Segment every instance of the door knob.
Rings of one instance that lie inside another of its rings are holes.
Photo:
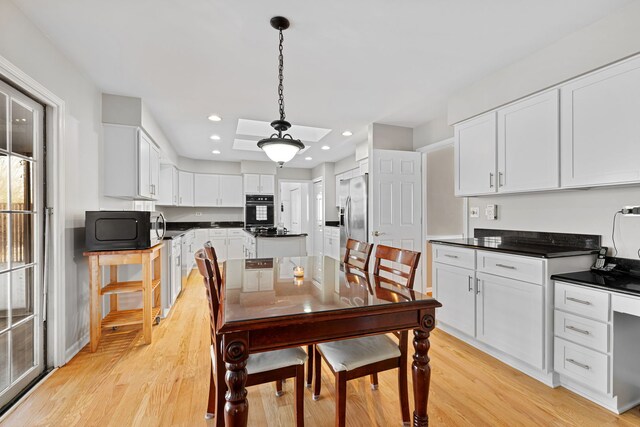
[[[376,237],[386,234],[383,232],[377,231],[373,231],[373,235]]]

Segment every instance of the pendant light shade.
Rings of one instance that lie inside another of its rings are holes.
[[[287,162],[291,161],[299,151],[305,148],[304,144],[299,140],[295,139],[289,134],[284,133],[292,126],[289,122],[285,120],[283,81],[283,30],[287,29],[290,24],[287,18],[278,16],[272,18],[270,22],[272,27],[279,31],[279,54],[278,58],[279,62],[278,71],[278,99],[280,118],[272,122],[271,125],[277,132],[268,137],[261,140],[257,144],[271,160],[278,163],[281,168]]]

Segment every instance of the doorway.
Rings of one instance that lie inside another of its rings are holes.
[[[45,115],[43,106],[0,80],[0,409],[10,402],[44,371],[45,359],[43,306],[44,212],[45,183],[44,166],[44,127]]]
[[[324,252],[323,248],[324,216],[323,189],[323,184],[322,179],[313,183],[313,198],[314,202],[313,209],[313,250],[312,254],[315,256],[322,256]]]

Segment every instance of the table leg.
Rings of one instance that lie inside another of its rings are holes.
[[[153,272],[149,253],[144,253],[142,256],[142,265],[143,307],[142,319],[143,329],[143,335],[145,344],[150,344],[152,341],[152,293],[153,295],[152,286],[152,276]]]
[[[413,358],[412,369],[415,408],[413,416],[413,427],[428,427],[428,422],[427,408],[430,383],[431,370],[429,364],[428,352],[430,347],[429,337],[430,333],[434,326],[435,322],[434,316],[430,314],[426,314],[422,319],[421,324],[422,328],[414,330],[414,338],[413,343],[415,351]]]
[[[110,267],[110,275],[109,279],[110,283],[113,283],[118,282],[118,267],[117,265],[113,265],[111,266]],[[119,294],[115,293],[110,295],[110,311],[117,311],[118,309],[118,295]]]
[[[246,427],[248,423],[248,407],[247,392],[245,387],[247,378],[246,366],[248,357],[247,345],[245,340],[225,336],[223,339],[224,358],[226,369],[225,380],[227,387],[227,391],[225,395],[226,402],[224,408],[224,413],[225,425],[228,427]]]
[[[100,268],[98,256],[89,256],[90,288],[90,351],[95,352],[98,346],[101,334],[101,297],[100,293],[101,287],[101,281]]]

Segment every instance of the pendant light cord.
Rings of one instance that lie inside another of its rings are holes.
[[[284,106],[283,73],[284,68],[283,59],[283,44],[284,38],[282,29],[279,29],[279,58],[278,77],[279,81],[278,88],[278,100],[279,106],[280,120],[284,121],[286,117],[285,112]]]

